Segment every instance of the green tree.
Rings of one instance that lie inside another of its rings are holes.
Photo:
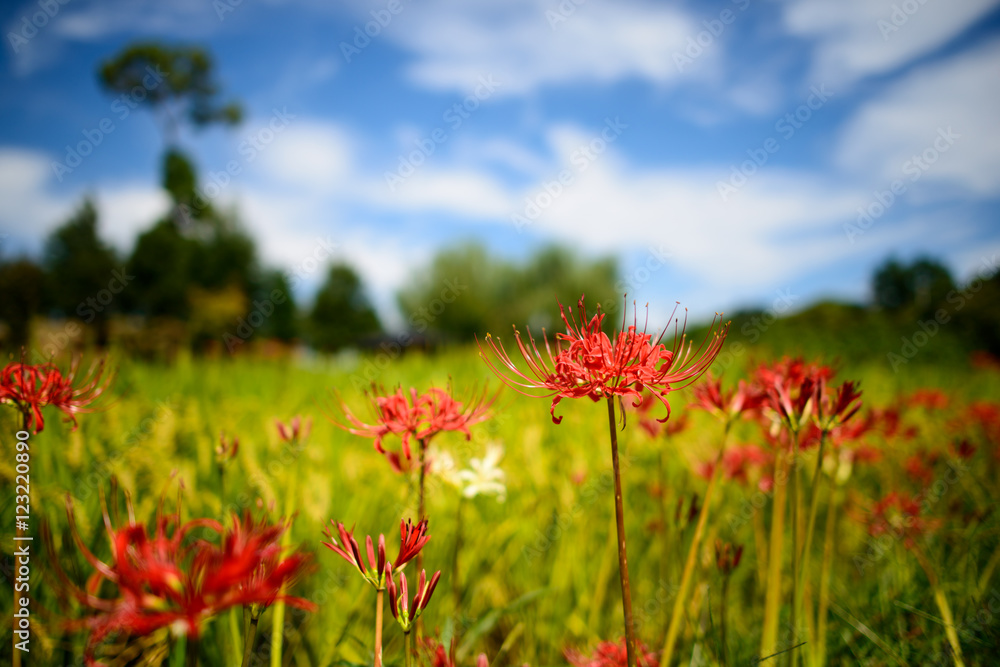
[[[262,329],[261,334],[266,337],[273,338],[286,342],[290,342],[298,338],[299,334],[298,314],[291,287],[287,274],[281,271],[269,271],[264,274],[262,281],[262,286],[257,297],[261,301],[270,301],[274,308],[273,312]],[[275,294],[280,294],[284,299],[275,298]]]
[[[132,311],[148,316],[186,317],[189,311],[188,292],[191,281],[191,266],[195,253],[196,242],[185,237],[171,220],[162,220],[139,236],[127,265],[134,284],[130,290],[128,303]]]
[[[70,220],[51,234],[46,242],[44,263],[47,270],[51,301],[55,309],[65,316],[78,317],[95,328],[97,343],[101,347],[107,343],[109,316],[121,307],[120,293],[130,288],[131,279],[126,272],[122,272],[114,252],[99,238],[97,230],[97,213],[89,198]]]
[[[336,351],[356,344],[364,338],[381,332],[382,328],[376,313],[365,295],[360,277],[352,268],[344,264],[335,264],[330,269],[326,282],[317,294],[309,319],[313,343],[318,348],[325,351]]]
[[[236,125],[242,120],[242,109],[238,102],[219,103],[220,85],[215,81],[213,60],[205,49],[191,46],[171,46],[154,42],[138,42],[127,46],[119,53],[99,66],[99,81],[106,90],[125,99],[121,102],[131,107],[140,103],[153,110],[160,118],[167,145],[175,144],[182,119],[198,128],[217,123]]]
[[[412,330],[421,334],[427,331],[457,340],[470,340],[487,332],[506,335],[514,323],[520,328],[562,328],[557,301],[574,307],[581,294],[586,294],[588,308],[600,303],[608,313],[619,313],[622,295],[615,292],[614,286],[618,273],[616,261],[609,258],[584,260],[568,249],[552,246],[542,249],[522,264],[518,265],[490,256],[482,246],[472,244],[444,250],[435,257],[429,267],[416,271],[404,289],[398,295],[398,302]],[[605,319],[605,326],[610,329],[616,325],[615,317]]]
[[[922,317],[932,312],[946,297],[949,292],[955,289],[955,283],[948,269],[941,263],[929,258],[919,258],[907,265],[895,259],[889,259],[877,269],[873,277],[872,291],[875,305],[884,310],[907,317]]]
[[[0,263],[0,294],[4,295],[0,301],[0,318],[7,326],[7,333],[4,339],[6,346],[14,351],[29,345],[31,332],[30,327],[32,318],[38,313],[43,303],[44,293],[45,273],[41,267],[27,258],[20,258],[12,261]]]

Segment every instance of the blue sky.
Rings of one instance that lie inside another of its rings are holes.
[[[944,260],[959,277],[969,277],[1000,253],[1000,2],[925,0],[642,2],[487,0],[480,2],[170,1],[6,3],[0,16],[4,39],[0,108],[0,253],[37,253],[47,232],[65,220],[87,192],[96,198],[104,236],[122,250],[168,206],[157,173],[164,143],[155,118],[141,110],[128,112],[97,87],[96,64],[137,38],[204,44],[213,52],[225,93],[244,101],[247,121],[235,128],[182,134],[181,144],[198,162],[208,196],[240,213],[268,265],[293,269],[324,241],[361,271],[381,311],[393,322],[393,292],[439,249],[462,240],[478,240],[514,259],[552,241],[571,244],[587,255],[614,253],[621,259],[630,295],[666,312],[678,300],[696,315],[791,300],[796,308],[818,298],[864,299],[872,269],[891,252],[904,259],[927,253]],[[101,140],[70,172],[55,166],[89,136]],[[323,273],[317,269],[301,283],[306,298]]]

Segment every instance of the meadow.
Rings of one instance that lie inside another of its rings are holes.
[[[374,594],[358,572],[322,543],[331,519],[354,527],[356,536],[385,534],[389,552],[396,553],[400,519],[415,518],[417,475],[396,473],[369,440],[346,432],[330,420],[344,421],[340,401],[364,419],[371,417],[362,388],[373,378],[387,387],[451,387],[458,401],[501,385],[470,346],[430,353],[408,353],[372,373],[374,358],[359,356],[284,358],[203,358],[183,355],[169,365],[111,356],[118,376],[95,413],[81,414],[75,430],[47,410],[45,430],[31,437],[32,631],[31,665],[81,664],[88,632],[71,624],[87,613],[66,594],[51,560],[80,586],[94,571],[73,540],[66,509],[68,493],[81,539],[98,558],[109,558],[100,494],[123,515],[127,490],[139,523],[151,524],[160,504],[188,519],[244,512],[295,517],[282,543],[312,554],[313,569],[288,591],[316,604],[315,612],[275,603],[262,615],[250,664],[318,667],[373,664]],[[714,665],[784,664],[792,656],[805,665],[954,665],[939,597],[947,601],[965,665],[994,665],[1000,644],[1000,525],[994,509],[1000,488],[1000,373],[988,368],[911,364],[897,374],[881,359],[838,365],[835,382],[860,380],[863,406],[855,420],[871,419],[872,427],[853,440],[826,447],[814,537],[799,591],[807,618],[798,634],[787,633],[791,582],[788,536],[778,580],[766,570],[776,484],[767,485],[771,464],[724,463],[682,603],[683,616],[671,664]],[[433,438],[431,452],[446,452],[460,469],[501,445],[504,493],[467,496],[432,469],[425,482],[429,541],[423,550],[424,567],[443,576],[421,619],[423,636],[451,649],[458,665],[471,665],[483,653],[492,665],[624,665],[589,655],[601,643],[623,637],[607,412],[600,402],[564,400],[557,408],[562,424],[552,424],[548,399],[526,397],[504,387],[485,421],[471,426],[471,438],[447,432]],[[723,441],[723,424],[694,406],[693,387],[670,393],[672,433],[650,434],[638,412],[629,408],[618,432],[636,635],[659,661],[708,485],[705,473]],[[184,643],[164,628],[146,637],[112,634],[99,648],[104,664],[182,664]],[[206,622],[197,650],[202,665],[240,665],[244,650],[242,611],[233,608]],[[0,409],[5,526],[13,523],[14,434],[20,427],[18,412]],[[921,518],[871,532],[875,503],[894,492],[916,499]],[[719,364],[724,387],[776,358],[759,347]],[[777,587],[781,602],[774,655],[761,655],[766,592]],[[739,419],[732,427],[727,446],[769,448],[756,419]],[[403,635],[386,610],[384,626],[384,664],[403,665]],[[811,498],[816,447],[801,453],[802,503]],[[298,416],[312,425],[306,437],[283,440],[276,425]],[[418,664],[448,665],[443,652],[421,649]],[[220,438],[240,443],[231,461],[217,455]],[[11,599],[3,600],[4,637],[10,639]],[[385,447],[398,451],[399,439],[389,435]],[[659,418],[665,412],[657,402],[648,415]],[[5,564],[11,563],[9,539],[3,546]],[[52,536],[45,552],[43,523]]]

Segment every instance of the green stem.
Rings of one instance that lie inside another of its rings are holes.
[[[729,586],[730,575],[723,575],[722,591],[720,615],[721,663],[722,667],[728,667],[727,625],[727,616]]]
[[[793,635],[791,639],[792,644],[796,643],[800,634],[798,622],[801,592],[799,584],[800,565],[799,550],[800,534],[799,520],[800,504],[798,479],[799,475],[799,440],[797,431],[792,430],[793,453],[792,466],[790,471],[789,488],[791,506],[792,538],[792,550],[791,554],[792,564],[792,600],[790,618],[790,625]],[[788,650],[787,657],[787,664],[792,667],[796,664],[797,652]]]
[[[374,667],[381,667],[382,663],[382,636],[383,614],[383,600],[384,590],[380,588],[377,592],[376,608],[374,661]]]
[[[819,597],[817,605],[817,636],[814,649],[814,663],[816,667],[822,667],[826,661],[826,641],[828,622],[829,594],[833,560],[834,556],[834,544],[837,506],[835,494],[835,490],[831,485],[831,493],[826,520],[823,559],[821,567]]]
[[[242,662],[242,667],[249,667],[257,631],[259,616],[251,612],[244,642],[244,650]]]
[[[404,667],[412,667],[412,662],[413,658],[412,653],[412,649],[411,636],[409,632],[404,634]]]
[[[760,655],[769,656],[775,653],[777,645],[778,622],[780,613],[781,595],[781,571],[783,563],[783,544],[786,507],[785,479],[787,475],[786,456],[780,448],[776,451],[773,485],[774,493],[772,506],[770,542],[768,549],[768,568],[766,584],[765,607]]]
[[[923,553],[919,546],[913,545],[912,550],[923,569],[931,585],[935,601],[942,616],[946,636],[952,651],[952,657],[956,667],[965,667],[960,644],[952,612],[949,604],[937,577],[929,561]]]
[[[624,515],[618,449],[614,400],[614,396],[609,396],[607,400],[614,480],[614,487],[620,582],[621,582],[623,612],[625,627],[627,662],[628,667],[635,667],[636,661],[634,630],[634,623],[632,609],[631,591],[628,572],[626,546],[626,537],[624,523]]]
[[[462,511],[464,503],[464,497],[460,494],[458,499],[456,515],[456,532],[454,550],[452,560],[452,592],[455,610],[457,616],[460,607],[461,599],[461,594],[459,570],[459,559],[462,542],[463,523],[462,516]]]
[[[684,608],[696,562],[698,552],[710,509],[713,493],[720,475],[721,463],[725,450],[730,424],[728,422],[724,432],[722,445],[716,457],[696,529],[689,548],[681,580],[680,587],[676,596],[666,639],[663,646],[661,665],[669,667],[679,634],[684,613]]]
[[[188,636],[185,649],[185,667],[197,667],[199,660],[199,640],[189,637]]]

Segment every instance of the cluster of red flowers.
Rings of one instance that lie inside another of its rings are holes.
[[[359,545],[353,534],[353,529],[347,530],[343,523],[331,521],[331,526],[328,526],[324,534],[331,541],[321,543],[336,553],[355,567],[368,582],[378,590],[382,590],[388,580],[390,580],[393,568],[399,570],[420,553],[424,545],[431,539],[427,532],[427,521],[423,520],[414,525],[408,520],[400,520],[400,547],[396,557],[392,562],[386,559],[385,535],[379,534],[377,553],[371,536],[366,536],[366,545],[367,565],[363,559]],[[333,528],[338,532],[335,536]]]
[[[625,321],[613,341],[602,329],[605,316],[598,305],[596,314],[589,318],[581,296],[576,313],[560,304],[560,315],[566,327],[566,333],[556,333],[554,345],[542,335],[548,360],[544,360],[529,330],[527,346],[515,327],[515,338],[519,351],[529,370],[525,373],[515,365],[501,343],[488,334],[485,343],[499,364],[495,363],[480,344],[480,355],[495,374],[509,386],[522,393],[532,389],[544,390],[541,396],[552,397],[550,412],[554,423],[559,424],[562,418],[555,415],[555,408],[563,398],[589,398],[594,401],[615,396],[632,398],[634,407],[642,404],[642,390],[646,389],[667,408],[666,422],[670,412],[668,393],[693,383],[704,374],[721,350],[728,331],[728,323],[716,332],[714,324],[697,350],[675,323],[674,347],[670,350],[661,342],[666,329],[655,339],[644,330],[639,332],[636,322],[626,327]]]
[[[573,667],[627,667],[627,653],[625,640],[621,638],[618,642],[604,641],[596,646],[592,653],[588,655],[576,650],[568,649],[563,653]],[[637,642],[637,664],[641,667],[659,667],[659,663],[654,652],[650,651],[642,642]]]
[[[0,403],[12,404],[23,416],[25,429],[37,434],[44,429],[43,407],[53,406],[66,415],[66,419],[76,425],[76,415],[88,411],[90,407],[108,388],[113,378],[112,374],[105,372],[106,367],[103,361],[97,362],[82,379],[78,379],[79,360],[75,360],[66,374],[52,363],[32,365],[21,362],[13,362],[6,365],[0,373]]]
[[[285,520],[272,525],[265,518],[255,519],[248,512],[241,516],[233,515],[229,527],[207,517],[182,523],[179,514],[164,515],[161,508],[152,531],[135,521],[132,506],[128,507],[129,521],[122,527],[114,528],[102,495],[103,517],[111,548],[110,562],[101,561],[91,552],[78,532],[71,503],[66,501],[71,530],[78,548],[95,571],[84,588],[77,587],[55,562],[57,574],[69,593],[94,613],[74,625],[91,630],[85,655],[88,665],[98,664],[95,655],[102,641],[113,633],[145,635],[167,626],[180,635],[197,638],[207,621],[230,607],[245,605],[263,608],[278,600],[308,610],[315,610],[315,605],[303,599],[283,594],[282,589],[309,570],[310,560],[307,554],[296,551],[286,554],[279,541],[290,524]],[[101,597],[102,582],[109,582],[115,589],[114,597]],[[219,537],[216,541],[192,536],[195,529]]]
[[[411,445],[413,438],[424,446],[438,433],[449,431],[459,432],[470,438],[469,427],[487,419],[497,396],[489,397],[485,390],[466,405],[452,397],[449,392],[435,387],[420,395],[414,387],[406,393],[400,386],[393,394],[386,393],[384,389],[375,387],[369,396],[375,416],[374,423],[367,423],[355,416],[344,403],[341,407],[349,425],[336,424],[352,434],[373,439],[375,449],[386,457],[393,469],[398,472],[410,471],[415,462]],[[401,452],[387,451],[383,445],[384,438],[391,433],[401,438]]]
[[[915,545],[916,539],[938,526],[938,521],[925,518],[921,516],[923,508],[919,499],[896,492],[891,492],[873,506],[868,524],[869,532],[874,538],[886,534],[903,540],[904,546],[911,548]]]

